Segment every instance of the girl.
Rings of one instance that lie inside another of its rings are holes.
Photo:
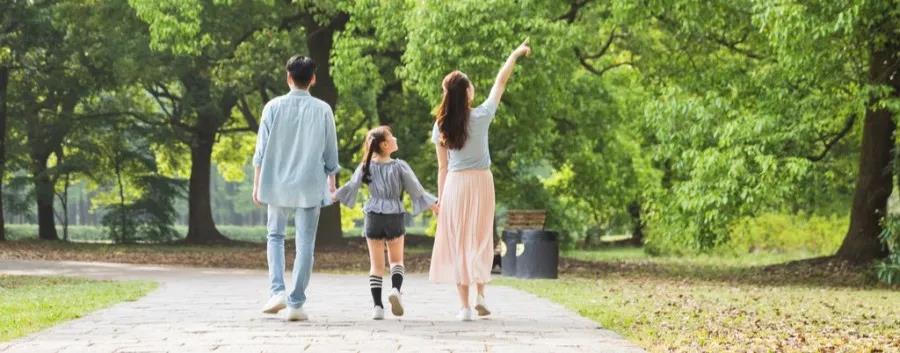
[[[478,288],[475,309],[480,317],[490,314],[484,300],[484,286],[490,279],[490,273],[493,261],[493,221],[495,206],[493,177],[490,171],[490,158],[488,146],[488,130],[517,59],[524,55],[530,55],[527,38],[518,48],[513,51],[500,71],[486,101],[476,108],[471,107],[474,95],[474,87],[466,75],[458,71],[453,71],[444,78],[442,101],[437,110],[431,140],[436,146],[439,170],[438,187],[439,205],[438,224],[430,267],[430,278],[433,282],[456,283],[461,308],[457,317],[463,321],[471,321],[474,315],[470,307],[469,292],[471,284]]]
[[[391,311],[396,316],[402,316],[404,312],[400,291],[404,274],[403,256],[405,227],[403,222],[406,211],[403,206],[402,195],[404,191],[410,195],[413,207],[413,215],[417,215],[426,209],[436,210],[436,198],[425,191],[408,164],[401,160],[391,158],[391,154],[398,150],[397,140],[387,126],[380,126],[369,131],[364,146],[365,161],[358,167],[350,180],[335,193],[335,199],[351,208],[355,203],[357,194],[362,184],[368,184],[370,196],[363,209],[365,213],[365,222],[363,234],[366,238],[370,257],[370,272],[369,281],[371,293],[374,303],[372,318],[379,321],[385,317],[381,294],[385,260],[384,257],[385,243],[387,243],[388,259],[391,269],[392,288],[388,298],[391,305]]]

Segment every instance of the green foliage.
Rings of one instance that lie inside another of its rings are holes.
[[[139,241],[164,242],[174,240],[178,235],[172,225],[178,217],[174,205],[174,199],[184,193],[182,181],[152,175],[137,178],[135,187],[144,192],[138,199],[131,203],[123,204],[117,203],[109,205],[102,219],[102,223],[108,230],[109,237],[116,242],[127,243]]]
[[[879,280],[887,284],[896,284],[900,283],[900,217],[893,215],[884,218],[883,230],[880,237],[885,246],[889,252],[889,256],[876,265],[876,274]]]
[[[793,252],[804,252],[812,254],[825,255],[833,254],[840,245],[847,230],[849,218],[845,215],[835,215],[827,216],[796,214],[766,213],[752,218],[743,218],[730,227],[730,238],[728,243],[723,245],[723,249],[716,249],[720,252],[733,252],[739,254],[766,252],[770,253]]]
[[[707,253],[721,255],[800,253],[821,256],[833,254],[841,244],[848,226],[848,217],[838,214],[827,215],[807,214],[796,214],[767,212],[759,215],[742,217],[727,226],[724,239],[714,247],[701,250]],[[696,240],[690,236],[674,238],[660,238],[659,233],[651,231],[651,239],[645,246],[645,250],[652,254],[695,254],[702,251],[691,243]]]

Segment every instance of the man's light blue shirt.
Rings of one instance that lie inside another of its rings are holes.
[[[253,158],[253,165],[260,168],[260,175],[258,195],[260,201],[265,204],[282,207],[300,207],[304,208],[331,205],[331,199],[327,184],[327,175],[337,173],[340,168],[338,164],[338,151],[333,109],[325,102],[312,96],[306,90],[292,89],[290,93],[271,100],[264,107],[257,137],[256,149]]]

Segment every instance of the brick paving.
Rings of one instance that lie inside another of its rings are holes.
[[[144,279],[158,281],[159,288],[137,301],[120,303],[111,307],[10,342],[0,343],[0,353],[80,352],[329,352],[644,352],[633,344],[558,305],[519,290],[500,286],[488,286],[487,301],[494,313],[492,317],[471,322],[456,322],[455,289],[450,286],[431,284],[423,274],[409,274],[404,282],[405,317],[395,318],[387,309],[385,321],[369,320],[371,300],[369,296],[367,276],[315,273],[311,279],[305,308],[310,317],[308,322],[287,322],[284,318],[285,310],[279,315],[264,315],[259,310],[267,298],[267,278],[265,272],[256,270],[210,269],[101,263],[0,260],[0,273],[36,275],[65,275],[117,280]]]

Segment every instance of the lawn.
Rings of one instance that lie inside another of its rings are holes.
[[[244,242],[265,243],[267,230],[264,225],[254,226],[217,225],[218,230],[224,235],[232,240]],[[69,226],[69,237],[72,242],[110,242],[110,238],[105,228],[98,226],[74,226]],[[38,226],[31,224],[8,224],[6,227],[8,240],[28,240],[37,239]],[[344,229],[343,236],[347,238],[360,237],[362,230],[361,228]],[[426,233],[428,227],[416,226],[411,226],[406,228],[408,233],[422,235]],[[182,238],[187,232],[187,226],[178,225],[174,228]],[[288,239],[294,239],[294,227],[287,226],[286,233]],[[57,226],[58,236],[63,237],[62,226]]]
[[[11,340],[65,321],[81,317],[87,313],[124,301],[132,301],[141,297],[156,287],[156,283],[144,281],[127,281],[123,282],[103,281],[64,277],[19,276],[0,275],[0,342]]]
[[[577,262],[557,280],[524,280],[500,278],[495,283],[525,290],[559,303],[607,328],[620,333],[652,352],[900,352],[900,291],[874,284],[868,276],[853,274],[856,270],[839,264],[800,263],[788,266],[769,266],[789,260],[797,260],[810,254],[762,254],[728,257],[716,256],[651,258],[638,249],[612,249],[597,251],[570,251],[563,254]],[[813,268],[826,265],[822,272]]]

